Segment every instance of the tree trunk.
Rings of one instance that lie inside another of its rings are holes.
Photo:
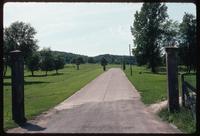
[[[126,68],[126,66],[124,62],[123,64],[123,70],[127,69]]]
[[[151,72],[154,73],[156,73],[156,70],[154,58],[151,58],[149,64],[150,62],[149,67],[151,68]]]
[[[103,70],[106,71],[106,66],[103,66]]]
[[[46,72],[46,77],[47,75],[47,70]]]
[[[56,68],[56,73],[58,76],[58,70]]]
[[[3,72],[3,77],[7,76],[6,75],[7,69],[7,64],[3,64],[5,65],[4,74]]]
[[[31,71],[32,75],[33,77],[34,75],[34,71]]]
[[[79,65],[77,65],[77,70],[79,70]]]
[[[156,70],[154,66],[151,66],[151,69],[152,73],[156,73]]]

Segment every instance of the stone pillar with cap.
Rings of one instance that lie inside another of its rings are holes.
[[[178,75],[177,58],[177,52],[178,48],[173,46],[169,47],[171,46],[165,48],[166,52],[166,58],[167,74],[168,91],[168,110],[171,112],[179,111],[180,110],[179,101],[179,97],[178,80]]]
[[[12,118],[17,124],[21,124],[26,122],[25,114],[24,109],[24,61],[23,57],[22,52],[18,50],[13,50],[15,51],[11,51],[10,53],[12,65],[11,66],[12,88]]]

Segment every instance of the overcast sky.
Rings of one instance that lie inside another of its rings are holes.
[[[135,12],[141,9],[142,3],[47,3],[6,3],[4,6],[4,27],[8,27],[12,23],[16,21],[22,21],[31,24],[35,28],[37,32],[36,37],[39,41],[38,44],[41,50],[44,47],[49,47],[53,50],[69,52],[85,55],[94,56],[102,54],[128,55],[128,44],[131,44],[133,47],[132,36],[130,30],[130,26],[133,24]],[[174,3],[167,3],[168,9],[169,18],[181,22],[184,12],[193,13],[196,17],[196,8],[194,4]]]

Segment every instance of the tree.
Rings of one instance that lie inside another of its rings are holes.
[[[76,58],[72,58],[70,61],[71,64],[75,64],[76,62]]]
[[[126,68],[126,63],[124,57],[123,59],[123,63],[122,61],[123,69],[124,71]]]
[[[94,58],[93,57],[89,57],[88,59],[88,63],[95,63],[94,60]]]
[[[104,72],[106,70],[106,66],[108,62],[107,61],[104,57],[101,59],[101,64],[103,67]]]
[[[29,24],[22,22],[17,21],[13,23],[8,27],[4,29],[4,55],[8,55],[10,51],[17,50],[23,51],[22,52],[25,60],[25,62],[27,62],[28,56],[32,55],[32,53],[36,51],[38,48],[37,44],[37,40],[35,38],[36,30]]]
[[[11,66],[11,62],[9,52],[17,49],[21,51],[23,51],[22,52],[24,56],[25,62],[27,62],[27,57],[32,54],[32,53],[38,49],[37,42],[37,41],[34,36],[35,36],[36,32],[34,28],[29,24],[24,24],[26,23],[16,21],[16,22],[13,23],[8,27],[4,29],[4,38],[3,36],[4,44],[3,48],[4,62],[4,76],[5,76],[7,69],[7,65],[10,66]]]
[[[180,25],[180,35],[181,39],[179,43],[179,54],[181,63],[187,66],[188,71],[189,73],[191,69],[194,69],[195,71],[196,63],[196,54],[197,56],[196,49],[197,51],[196,42],[196,21],[195,16],[191,14],[185,13],[185,15],[183,17],[182,21]]]
[[[133,39],[135,47],[133,50],[133,54],[135,55],[137,62],[137,64],[142,65],[148,64],[147,65],[149,69],[150,67],[152,72],[156,72],[156,67],[160,65],[161,62],[160,49],[161,48],[160,41],[162,34],[162,26],[166,21],[167,16],[168,18],[167,12],[167,8],[165,4],[157,3],[144,3],[142,7],[140,12],[137,11],[135,15],[135,19],[133,25],[131,28],[132,35],[134,36],[134,39]]]
[[[33,77],[34,75],[34,71],[39,70],[40,58],[40,56],[38,52],[33,53],[31,56],[30,55],[27,62],[27,66],[28,70],[30,70],[32,74]]]
[[[180,34],[179,23],[176,21],[174,21],[170,19],[171,20],[167,20],[165,24],[162,27],[162,33],[160,41],[161,49],[161,63],[162,65],[166,65],[166,56],[165,47],[168,46],[175,46],[177,45],[180,38]],[[178,61],[179,63],[179,60]]]
[[[79,70],[79,65],[83,63],[84,63],[84,61],[82,57],[78,57],[76,60],[76,62],[75,62],[77,66],[77,70]]]
[[[176,44],[173,42],[178,42],[180,38],[179,30],[180,32],[179,26],[180,24],[176,21],[174,21],[170,19],[171,20],[167,20],[165,24],[162,27],[162,37],[160,41],[160,43],[161,43],[163,47],[168,46],[173,46],[170,44]]]
[[[62,55],[56,55],[54,59],[54,64],[56,72],[56,74],[58,74],[58,70],[64,68],[65,62],[65,57]]]
[[[40,65],[41,70],[46,71],[46,75],[47,77],[47,72],[50,71],[54,70],[55,67],[54,62],[54,58],[52,53],[50,49],[51,48],[43,48],[40,52],[41,56],[41,60]]]

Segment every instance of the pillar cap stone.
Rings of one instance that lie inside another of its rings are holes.
[[[22,51],[18,50],[14,50],[9,53],[11,55],[22,55]]]
[[[22,51],[18,50],[14,50],[9,53],[20,53]]]
[[[179,48],[176,46],[169,46],[165,47],[165,50],[166,52],[171,51],[173,51],[171,50],[175,51]]]

